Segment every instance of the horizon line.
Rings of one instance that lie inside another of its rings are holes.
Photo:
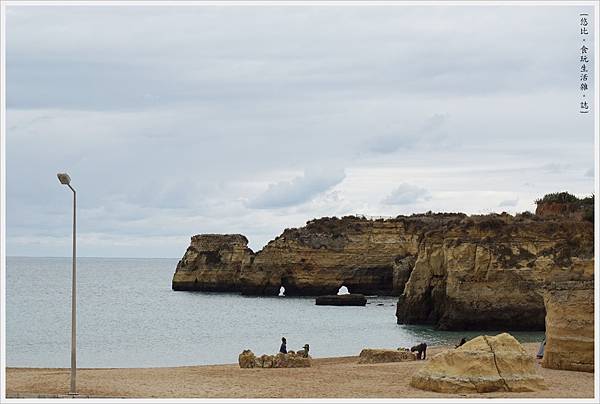
[[[181,257],[135,257],[99,256],[77,256],[76,258],[97,258],[120,259],[178,259]],[[39,256],[17,255],[8,255],[8,254],[4,257],[9,258],[66,258],[70,259],[73,256]]]

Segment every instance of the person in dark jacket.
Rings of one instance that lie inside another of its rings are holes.
[[[411,352],[417,352],[416,357],[417,355],[417,360],[425,360],[426,358],[426,354],[427,344],[425,343],[421,343],[411,348]]]
[[[287,354],[286,339],[285,337],[282,337],[282,344],[281,344],[279,352],[282,353]]]

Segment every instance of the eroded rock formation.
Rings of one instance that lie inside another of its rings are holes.
[[[588,221],[553,215],[543,217],[528,213],[515,216],[500,214],[467,216],[463,214],[430,214],[403,216],[385,220],[370,220],[358,217],[326,218],[311,221],[301,228],[288,229],[255,254],[247,246],[247,239],[241,235],[204,235],[194,236],[173,277],[173,290],[223,291],[276,296],[283,285],[287,296],[299,295],[316,296],[336,293],[343,284],[353,293],[400,296],[397,308],[397,322],[408,324],[431,324],[442,329],[544,330],[545,324],[544,296],[554,278],[593,269],[593,224]]]
[[[241,235],[202,235],[194,236],[188,249],[177,267],[172,284],[174,290],[233,291],[256,295],[277,295],[282,285],[286,295],[307,295],[312,296],[336,294],[341,286],[346,286],[353,293],[388,295],[400,295],[408,278],[417,252],[421,233],[432,220],[418,217],[403,217],[399,219],[374,221],[356,217],[326,218],[311,221],[303,228],[287,229],[256,254],[247,247],[247,239]]]
[[[542,366],[548,368],[592,372],[594,371],[594,291],[592,282],[581,284],[561,285],[564,289],[555,289],[548,291],[545,295],[545,302],[547,311],[546,324],[546,343]]]
[[[373,221],[354,217],[340,218],[325,218],[308,222],[305,227],[285,230],[282,234],[257,253],[251,266],[242,272],[240,278],[241,292],[248,294],[276,294],[279,290],[280,286],[284,286],[286,295],[318,295],[335,294],[342,285],[346,286],[351,293],[395,295],[402,293],[406,269],[399,263],[408,256],[414,256],[418,247],[418,233],[416,229],[416,220]]]
[[[290,368],[311,367],[311,359],[310,355],[298,354],[292,351],[291,351],[286,354],[280,353],[273,355],[268,355],[264,354],[258,357],[250,350],[244,350],[238,357],[238,363],[241,368]]]
[[[222,292],[238,292],[238,282],[241,270],[249,265],[253,257],[253,252],[247,247],[248,241],[244,235],[233,235],[205,234],[193,236],[191,242],[184,255],[178,264],[172,282],[172,289],[177,290],[196,290]]]
[[[479,336],[467,342],[461,347],[437,354],[420,370],[412,377],[411,386],[426,390],[444,393],[482,393],[498,391],[515,392],[528,392],[546,389],[543,378],[536,374],[534,359],[525,350],[514,337],[506,333],[494,336]]]
[[[384,363],[391,362],[395,362],[416,361],[416,355],[412,352],[403,350],[383,349],[363,349],[359,355],[359,364]]]
[[[441,329],[544,329],[545,313],[543,296],[545,274],[549,272],[567,272],[578,271],[581,266],[593,266],[593,225],[589,222],[552,219],[540,219],[535,216],[486,215],[468,217],[429,232],[421,243],[414,268],[397,305],[397,318],[399,323],[417,324],[430,323]]]

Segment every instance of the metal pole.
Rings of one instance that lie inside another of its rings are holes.
[[[77,394],[76,389],[76,192],[70,184],[68,184],[69,188],[73,191],[73,235],[72,268],[72,316],[71,323],[72,321],[71,340],[71,367],[70,394],[75,395]]]

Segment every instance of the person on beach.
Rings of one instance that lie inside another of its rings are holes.
[[[309,355],[309,344],[305,344],[302,349],[296,352],[297,354],[302,356],[303,357],[307,358]]]
[[[285,337],[282,337],[282,343],[279,350],[280,353],[287,354],[286,339]]]
[[[409,350],[412,352],[416,352],[416,359],[419,360],[425,360],[426,358],[426,354],[427,344],[425,343],[421,343],[413,347]]]
[[[537,359],[543,359],[545,348],[546,343],[546,339],[545,336],[543,340],[540,344],[538,352],[536,356]]]

